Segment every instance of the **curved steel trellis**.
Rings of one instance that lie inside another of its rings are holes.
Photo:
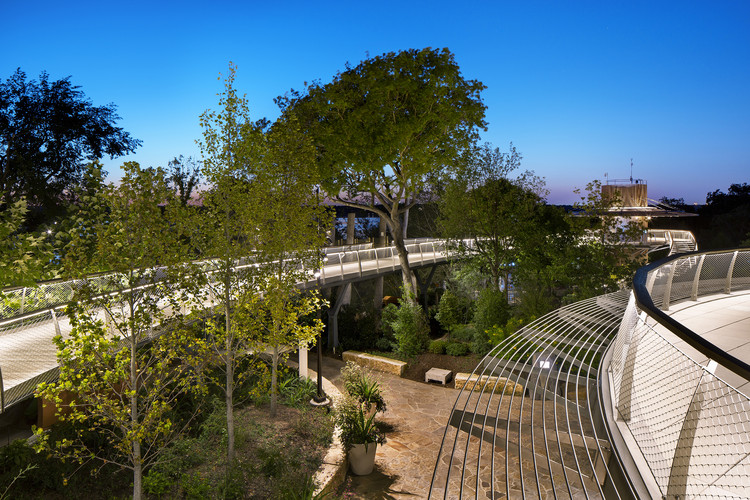
[[[430,491],[430,498],[509,498],[520,495],[524,498],[545,498],[549,496],[600,498],[604,496],[604,485],[608,478],[609,438],[600,421],[601,410],[597,394],[600,360],[616,333],[627,304],[628,291],[620,291],[568,305],[535,320],[498,345],[484,358],[458,396],[437,458]],[[629,486],[625,492],[615,492],[618,497],[632,497]]]

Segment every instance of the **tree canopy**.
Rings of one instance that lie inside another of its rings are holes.
[[[509,153],[504,153],[487,143],[479,147],[467,149],[460,165],[447,185],[445,193],[440,202],[441,213],[440,224],[443,235],[456,242],[458,252],[474,260],[481,270],[492,278],[489,286],[499,291],[502,280],[507,301],[511,269],[536,221],[536,216],[540,206],[544,204],[545,189],[543,181],[529,172],[520,173],[516,178],[510,177],[520,166],[521,156],[511,143]],[[470,250],[461,244],[462,238],[472,238],[474,245]]]
[[[479,94],[485,87],[480,81],[464,79],[452,53],[448,49],[412,49],[384,54],[364,61],[339,73],[327,84],[314,83],[307,86],[304,92],[293,92],[276,100],[284,113],[295,115],[303,130],[307,131],[314,143],[322,186],[332,198],[343,204],[371,211],[386,221],[399,253],[405,286],[412,288],[412,277],[403,240],[403,216],[442,170],[457,159],[461,151],[477,138],[477,129],[486,127],[484,119],[485,107]]]
[[[24,196],[30,204],[41,205],[48,209],[57,207],[70,186],[81,180],[86,164],[107,155],[113,158],[133,152],[142,143],[114,124],[119,120],[115,105],[94,106],[81,90],[70,82],[70,77],[51,82],[46,72],[42,72],[38,80],[27,81],[26,74],[20,68],[0,86],[0,204],[6,206]]]

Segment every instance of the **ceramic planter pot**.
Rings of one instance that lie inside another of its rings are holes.
[[[357,475],[367,475],[371,473],[374,467],[375,458],[377,443],[368,443],[364,444],[354,444],[348,453],[348,457],[351,469],[352,472]]]

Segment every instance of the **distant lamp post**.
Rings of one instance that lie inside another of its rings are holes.
[[[330,402],[330,401],[325,394],[322,387],[322,331],[320,331],[318,336],[317,349],[317,394],[310,401],[311,405],[316,406],[327,406]],[[320,293],[320,286],[321,270],[319,269],[315,271],[314,276],[316,280],[318,293]],[[319,308],[317,312],[319,322],[321,319],[321,312]],[[322,263],[327,262],[327,258],[325,255],[322,259]]]

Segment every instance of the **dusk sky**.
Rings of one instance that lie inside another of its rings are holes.
[[[273,98],[316,78],[325,83],[348,61],[354,65],[366,57],[407,48],[446,47],[453,52],[465,78],[481,80],[488,88],[483,93],[489,127],[481,137],[506,151],[511,141],[524,156],[523,167],[545,177],[552,204],[574,201],[573,189],[597,178],[629,178],[631,157],[634,177],[647,180],[650,198],[683,197],[687,203],[704,203],[706,193],[750,180],[750,1],[676,2],[526,2],[390,2],[236,2],[219,0],[211,2],[98,2],[1,0],[0,77],[4,82],[19,67],[35,80],[44,69],[53,81],[68,76],[97,106],[114,102],[122,119],[118,124],[144,143],[135,154],[103,162],[111,180],[119,179],[121,162],[134,159],[144,166],[164,166],[174,155],[198,156],[199,116],[207,108],[216,108],[222,84],[218,79],[232,60],[238,68],[236,87],[248,97],[254,118],[278,116]]]

